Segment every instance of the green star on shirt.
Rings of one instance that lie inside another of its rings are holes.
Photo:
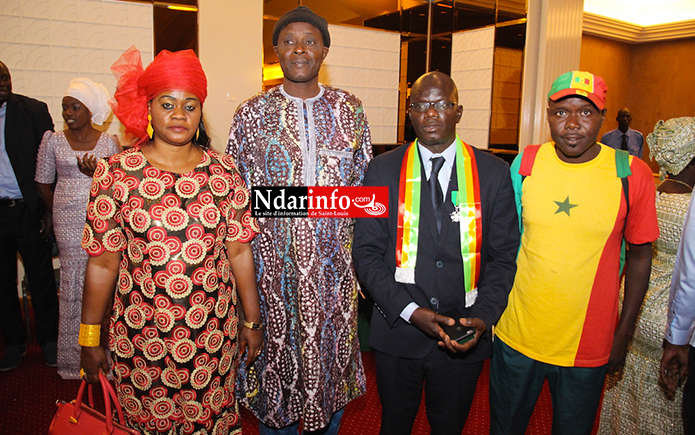
[[[573,208],[578,206],[578,204],[571,204],[569,200],[569,196],[567,196],[567,197],[563,202],[555,201],[554,201],[558,206],[558,208],[555,214],[562,212],[565,212],[569,217],[570,215],[570,210]]]

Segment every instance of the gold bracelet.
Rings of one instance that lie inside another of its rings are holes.
[[[254,330],[259,330],[261,329],[263,325],[261,322],[257,323],[252,322],[244,320],[246,321],[243,322],[243,326],[249,329]]]
[[[86,347],[96,347],[100,345],[100,333],[101,325],[91,325],[80,323],[80,327],[78,341],[78,345]]]

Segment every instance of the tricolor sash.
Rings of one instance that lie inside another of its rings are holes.
[[[482,238],[482,222],[480,200],[480,189],[477,165],[472,148],[457,137],[455,142],[456,150],[456,166],[458,190],[452,192],[451,199],[455,209],[451,216],[452,221],[459,223],[461,251],[466,299],[465,307],[471,307],[477,298],[477,282],[480,272],[480,250]],[[415,284],[415,267],[417,258],[419,231],[422,175],[420,159],[416,140],[409,147],[402,162],[399,186],[396,252],[396,267],[395,278],[397,282]]]

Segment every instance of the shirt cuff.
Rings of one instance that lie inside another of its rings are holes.
[[[416,302],[411,302],[401,311],[400,316],[403,319],[407,322],[410,323],[410,318],[412,314],[419,306]]]
[[[670,343],[674,345],[684,345],[689,343],[691,339],[692,334],[692,330],[680,330],[672,328],[667,328],[665,335],[665,339]]]

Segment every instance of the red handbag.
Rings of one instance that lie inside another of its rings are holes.
[[[92,384],[88,387],[89,405],[83,404],[83,396],[87,382],[83,379],[76,399],[68,403],[61,401],[57,402],[57,410],[49,428],[49,435],[100,435],[104,434],[121,435],[140,435],[138,431],[125,426],[122,408],[117,398],[115,391],[104,375],[100,372],[99,377],[104,397],[106,411],[105,415],[95,411],[92,393]],[[111,405],[112,401],[115,406],[121,424],[113,422],[113,415]]]

